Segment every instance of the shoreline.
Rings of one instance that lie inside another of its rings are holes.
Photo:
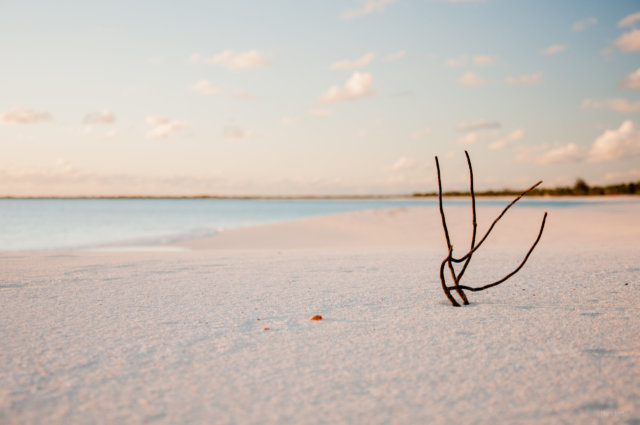
[[[206,195],[198,196],[141,196],[137,195],[131,196],[0,196],[0,200],[85,200],[101,199],[114,200],[123,199],[127,200],[138,199],[142,200],[149,199],[167,200],[174,199],[209,199],[232,200],[386,200],[403,200],[438,199],[438,193],[425,195],[363,195],[327,196],[323,195],[313,196],[213,196]],[[597,198],[623,198],[640,199],[640,193],[636,194],[596,194],[588,195],[582,194],[578,195],[568,194],[564,195],[556,194],[527,194],[525,198],[541,199],[565,199],[582,198],[586,199]],[[476,198],[507,198],[516,196],[520,193],[514,192],[513,193],[501,194],[489,193],[491,194],[475,193]],[[445,193],[442,198],[470,198],[470,193]]]
[[[260,249],[276,247],[304,248],[349,246],[354,247],[380,246],[413,247],[439,245],[443,237],[436,203],[432,205],[399,206],[320,214],[310,216],[271,222],[139,237],[110,242],[99,242],[73,247],[56,247],[44,249],[4,250],[4,252],[101,251],[162,251],[202,249]],[[552,238],[554,242],[569,246],[593,241],[598,238],[600,244],[632,243],[635,239],[640,240],[639,226],[621,224],[640,214],[640,202],[634,198],[621,198],[615,201],[608,198],[588,198],[577,199],[569,205],[559,205],[550,209],[550,225],[542,241]],[[502,221],[496,232],[502,243],[508,243],[511,234],[517,234],[535,226],[546,202],[535,199],[522,199],[509,212]],[[511,199],[496,197],[477,202],[480,233]],[[452,225],[468,229],[470,222],[470,200],[444,204],[445,210]],[[607,211],[616,213],[617,220],[605,226],[592,226],[592,222],[602,222],[601,214]],[[565,199],[553,199],[561,204]]]

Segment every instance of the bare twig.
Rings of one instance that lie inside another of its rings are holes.
[[[455,271],[451,262],[453,247],[451,243],[443,207],[442,196],[442,190],[441,177],[439,163],[437,156],[435,158],[438,178],[439,200],[439,208],[446,240],[449,251],[449,254],[445,260],[449,268],[452,278],[454,282],[454,286],[458,287],[458,280]],[[468,304],[468,300],[462,289],[455,288],[458,294],[466,306]],[[446,287],[446,283],[444,280],[443,267],[441,267],[441,280],[443,287]],[[451,293],[446,293],[453,305],[457,304],[450,294]]]
[[[439,273],[443,291],[453,306],[459,307],[460,305],[450,292],[454,290],[458,293],[465,305],[470,304],[463,290],[468,290],[472,292],[478,292],[499,285],[517,273],[524,265],[539,241],[543,232],[547,216],[547,212],[544,213],[540,229],[537,237],[522,261],[517,268],[498,281],[479,287],[473,287],[462,285],[459,283],[469,264],[473,254],[485,241],[497,223],[513,205],[527,193],[535,188],[543,182],[541,180],[523,192],[507,205],[500,214],[493,222],[487,231],[478,243],[475,243],[477,232],[477,221],[475,197],[473,176],[473,172],[469,154],[465,151],[470,177],[470,193],[472,200],[472,223],[473,227],[470,250],[462,257],[458,258],[453,258],[453,249],[446,221],[443,205],[441,176],[438,158],[435,157],[438,181],[439,209],[448,250],[448,254],[442,262]],[[447,264],[453,281],[453,286],[447,286],[444,274],[444,268]],[[453,264],[454,263],[464,263],[459,273],[456,274]]]
[[[475,292],[481,291],[498,285],[498,284],[502,283],[517,273],[524,265],[540,239],[544,228],[547,216],[547,212],[545,212],[543,218],[540,229],[538,235],[536,239],[530,248],[523,260],[517,268],[507,275],[501,279],[497,281],[487,285],[480,287],[476,288],[462,285],[457,286],[448,288],[449,289],[453,288],[458,289],[458,288]]]
[[[435,159],[437,172],[438,184],[439,204],[439,208],[442,221],[442,224],[445,235],[446,240],[449,250],[450,254],[452,246],[451,244],[447,226],[446,224],[446,220],[443,208],[442,195],[442,189],[440,169],[439,164],[438,158],[436,155]]]
[[[448,256],[447,262],[450,272],[452,279],[454,282],[454,286],[453,288],[455,289],[462,300],[464,305],[468,305],[469,303],[465,293],[463,291],[460,287],[459,284],[459,280],[455,272],[450,256]]]
[[[473,254],[482,244],[487,238],[497,223],[504,215],[511,206],[512,206],[519,200],[527,193],[534,189],[543,182],[539,181],[516,197],[511,203],[507,205],[501,213],[494,221],[489,228],[478,244],[470,251],[464,256],[460,258],[452,258],[451,260],[454,262],[461,262],[465,261],[467,257]]]
[[[449,263],[449,261],[451,253],[451,249],[449,250],[449,254],[442,262],[440,268],[440,278],[443,290],[446,296],[453,306],[458,307],[460,307],[460,305],[451,294],[450,289],[446,286],[446,282],[444,276],[444,270],[445,264]]]
[[[471,163],[469,155],[465,149],[465,154],[467,161],[469,171],[470,179],[470,192],[472,200],[472,221],[473,229],[470,250],[474,249],[477,230],[477,223],[476,208],[474,186],[473,172]],[[471,259],[472,251],[467,258],[461,270],[457,276],[456,281],[459,282],[463,275]]]

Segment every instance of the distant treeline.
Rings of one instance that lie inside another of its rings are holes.
[[[575,184],[571,186],[551,188],[537,188],[528,193],[528,196],[588,196],[611,195],[640,195],[640,181],[636,182],[626,183],[604,186],[589,186],[584,179],[577,179]],[[476,196],[512,196],[522,194],[522,190],[505,189],[501,190],[475,191]],[[456,191],[444,192],[444,196],[468,196],[470,192]],[[437,192],[429,193],[414,193],[413,197],[432,196],[437,196]]]

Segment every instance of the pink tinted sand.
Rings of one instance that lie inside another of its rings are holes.
[[[224,232],[213,237],[181,242],[183,252],[0,252],[0,424],[136,423],[243,424],[448,423],[640,423],[640,324],[638,307],[640,300],[640,202],[627,200],[614,204],[552,209],[540,244],[523,270],[508,282],[487,292],[469,294],[473,305],[457,309],[449,306],[439,287],[437,268],[446,253],[437,208],[412,208],[359,212]],[[468,268],[467,284],[485,283],[500,277],[518,264],[536,234],[543,209],[516,206]],[[453,240],[459,253],[469,248],[470,220],[468,208],[448,208]],[[487,228],[499,208],[479,208],[480,234]],[[315,314],[324,316],[322,321],[307,320]]]

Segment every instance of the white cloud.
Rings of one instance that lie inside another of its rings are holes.
[[[36,168],[32,167],[18,166],[12,166],[4,169],[0,168],[0,177],[3,181],[26,182],[36,185],[50,182],[77,176],[80,174],[80,170],[73,165],[70,161],[62,158],[58,158],[53,165],[41,166]]]
[[[416,164],[415,160],[404,157],[401,157],[393,163],[391,167],[392,170],[397,171],[402,170],[406,170],[414,168]]]
[[[360,58],[353,60],[343,59],[343,60],[335,62],[331,64],[330,69],[335,70],[353,70],[361,68],[373,61],[376,55],[373,53],[367,53]]]
[[[282,125],[287,126],[298,124],[300,121],[300,119],[295,117],[291,117],[285,116],[280,121]]]
[[[619,98],[615,98],[602,101],[599,101],[591,99],[585,99],[582,103],[582,108],[603,109],[611,110],[623,113],[628,113],[640,111],[640,101],[638,101],[631,103],[625,99]]]
[[[48,113],[44,112],[38,112],[30,109],[22,108],[15,108],[7,112],[0,114],[0,122],[13,125],[25,125],[34,124],[46,121],[52,120],[52,116]]]
[[[206,62],[213,64],[219,64],[233,70],[240,69],[245,69],[265,67],[269,65],[269,61],[259,52],[256,50],[252,50],[244,52],[235,52],[231,50],[226,50],[210,58],[206,59]]]
[[[535,162],[542,164],[567,163],[582,161],[585,157],[585,153],[584,150],[574,143],[568,143],[567,145],[556,147],[549,150],[536,159]]]
[[[343,87],[336,86],[332,86],[328,91],[321,95],[320,100],[321,103],[329,103],[354,99],[372,94],[371,86],[373,82],[372,74],[366,73],[354,72],[346,82]]]
[[[340,18],[345,19],[353,19],[369,14],[376,12],[382,12],[387,5],[392,3],[396,0],[359,0],[360,7],[355,9],[349,9],[344,11],[340,14]]]
[[[496,121],[491,121],[479,119],[480,120],[475,120],[470,122],[460,123],[457,127],[457,131],[467,132],[488,129],[496,129],[501,127],[500,123]]]
[[[470,145],[474,143],[479,140],[479,136],[478,133],[474,132],[469,132],[462,136],[458,139],[458,143],[460,143],[466,145]]]
[[[64,176],[75,176],[80,174],[80,170],[73,165],[71,161],[61,158],[56,161],[56,166],[54,171]]]
[[[85,116],[83,120],[84,124],[89,126],[100,125],[110,125],[115,123],[116,119],[114,114],[111,111],[105,110],[104,111],[95,113],[90,113]]]
[[[542,76],[542,72],[536,72],[538,73],[527,75],[522,75],[519,77],[512,77],[510,76],[505,79],[506,83],[512,85],[531,85],[536,83],[540,81]]]
[[[180,196],[211,194],[212,187],[219,188],[225,180],[219,172],[212,172],[205,176],[192,176],[168,175],[164,177],[127,174],[107,174],[99,173],[78,167],[66,159],[59,159],[49,165],[34,167],[20,167],[0,168],[0,180],[11,185],[4,186],[8,189],[4,194],[18,196],[134,196],[148,195],[163,196],[173,195]]]
[[[244,130],[239,127],[235,126],[226,126],[223,130],[223,137],[228,140],[239,140],[247,138],[251,136],[251,132]]]
[[[607,182],[623,182],[636,181],[640,180],[640,169],[633,169],[626,171],[618,171],[610,172],[605,174],[603,179]]]
[[[186,123],[179,121],[174,121],[165,117],[153,116],[148,116],[146,119],[146,123],[150,128],[146,134],[146,138],[151,139],[164,139],[186,127]]]
[[[467,56],[465,55],[461,55],[455,58],[448,58],[445,62],[447,66],[452,67],[460,67],[465,65],[467,61]]]
[[[518,160],[544,164],[579,162],[586,160],[590,162],[601,162],[615,160],[623,158],[631,158],[640,156],[640,134],[631,120],[625,120],[617,130],[607,130],[594,141],[590,149],[583,148],[574,143],[554,147],[550,149],[547,145],[540,146],[526,149],[519,155]]]
[[[593,17],[589,17],[591,18],[586,18],[581,20],[574,23],[572,27],[575,32],[581,32],[585,30],[590,26],[594,25],[598,23],[597,19]]]
[[[111,111],[105,110],[104,111],[95,113],[90,113],[85,116],[83,120],[84,126],[84,133],[87,134],[91,133],[94,127],[99,126],[110,126],[114,124],[116,120],[115,115]],[[113,138],[116,134],[116,129],[111,129],[103,136],[107,138]]]
[[[595,140],[589,153],[588,158],[589,162],[599,162],[632,157],[640,156],[640,132],[638,132],[631,120],[625,120],[617,130],[607,130]]]
[[[385,57],[385,61],[390,62],[394,62],[401,59],[402,58],[406,55],[406,51],[402,50],[399,51],[394,53],[392,53],[390,54]]]
[[[546,48],[541,50],[541,53],[545,55],[552,55],[557,54],[567,49],[566,45],[556,44],[552,45],[551,45]]]
[[[425,128],[420,130],[415,131],[411,134],[411,138],[414,139],[420,139],[425,137],[431,133],[431,129],[429,128]]]
[[[640,89],[640,68],[638,68],[638,69],[627,76],[622,80],[621,85],[623,88],[634,89]]]
[[[212,85],[207,79],[201,79],[189,88],[193,93],[197,93],[201,95],[208,96],[214,95],[220,93],[221,89]]]
[[[629,15],[619,21],[618,26],[618,27],[622,28],[623,27],[634,26],[635,22],[640,21],[640,12],[636,12]]]
[[[473,73],[470,71],[466,73],[462,76],[462,77],[458,79],[458,82],[463,85],[468,86],[477,86],[486,84],[485,80],[477,76]]]
[[[450,67],[458,67],[465,66],[468,62],[472,62],[474,65],[481,66],[485,66],[494,64],[498,60],[498,56],[492,55],[477,55],[471,56],[465,55],[461,55],[457,57],[448,58],[445,62],[446,65]]]
[[[615,42],[616,46],[622,51],[627,52],[640,51],[640,30],[634,28],[632,31],[624,34],[619,37]]]
[[[506,136],[491,143],[490,142],[489,148],[493,150],[501,149],[514,142],[522,139],[525,135],[525,131],[522,129],[517,129],[510,133]]]
[[[484,66],[493,64],[498,60],[498,56],[488,55],[477,55],[473,57],[473,63],[476,65]]]
[[[194,64],[201,62],[204,58],[203,57],[200,53],[194,53],[189,57],[188,61],[189,63]]]

